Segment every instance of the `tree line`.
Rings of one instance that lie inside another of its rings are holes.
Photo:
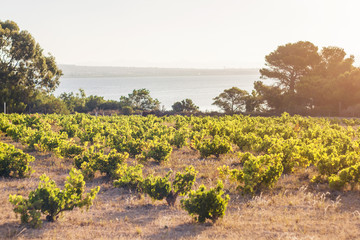
[[[342,47],[324,47],[320,50],[312,42],[300,41],[279,46],[276,50],[265,56],[265,67],[260,70],[261,80],[254,82],[254,90],[250,93],[244,90],[234,87],[225,90],[213,99],[213,105],[217,106],[224,112],[228,114],[243,113],[261,113],[278,114],[284,112],[311,115],[332,115],[357,114],[360,110],[360,68],[354,66],[354,56],[348,56]],[[115,110],[121,113],[128,114],[141,113],[145,111],[162,111],[159,101],[151,97],[148,89],[136,89],[127,96],[121,96],[119,101],[107,100],[100,96],[87,96],[81,88],[78,93],[64,93],[57,97],[52,94],[58,85],[62,72],[57,67],[54,56],[44,54],[42,49],[29,32],[20,29],[14,21],[0,21],[0,102],[6,102],[7,112],[23,113],[22,112],[58,113],[91,112],[99,110]],[[191,113],[198,112],[199,109],[190,98],[172,104],[172,112],[182,112]],[[273,84],[265,84],[268,79],[272,80]],[[4,106],[0,104],[0,111],[4,111]]]

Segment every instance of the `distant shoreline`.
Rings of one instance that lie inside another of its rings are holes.
[[[90,66],[64,65],[59,65],[59,67],[63,72],[63,77],[68,78],[78,78],[113,77],[160,77],[193,76],[210,76],[233,75],[259,75],[259,69],[253,68],[235,68],[213,69],[206,69],[184,68],[156,68],[134,67],[124,67]]]

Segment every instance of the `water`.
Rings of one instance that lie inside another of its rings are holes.
[[[187,98],[192,99],[195,104],[203,111],[219,110],[217,107],[212,105],[213,99],[226,89],[233,87],[237,87],[246,90],[250,93],[253,89],[253,82],[259,80],[259,74],[251,75],[233,75],[211,76],[189,76],[143,77],[122,77],[106,78],[102,77],[96,78],[66,78],[64,77],[60,79],[60,86],[56,89],[55,94],[57,96],[64,92],[78,92],[79,87],[84,89],[87,96],[92,95],[102,96],[108,100],[119,100],[120,96],[127,96],[134,89],[138,89],[145,88],[149,90],[151,97],[156,98],[161,102],[161,106],[164,106],[166,110],[171,110],[171,106],[176,102]]]

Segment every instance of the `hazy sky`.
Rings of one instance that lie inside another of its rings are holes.
[[[54,1],[43,0],[16,0],[1,2],[0,15],[1,20],[13,20],[23,29],[29,30],[45,51],[52,53],[60,64],[160,67],[199,67],[212,68],[235,67],[261,67],[264,63],[264,56],[275,50],[277,46],[302,40],[310,41],[319,47],[328,46],[336,46],[344,48],[347,53],[355,55],[356,61],[360,64],[360,45],[359,16],[360,1],[354,0],[211,0],[63,0]]]

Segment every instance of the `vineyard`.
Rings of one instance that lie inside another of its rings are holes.
[[[0,233],[7,238],[86,238],[93,239],[98,238],[193,239],[226,238],[249,239],[318,239],[335,237],[349,239],[359,236],[358,222],[360,217],[359,183],[360,179],[360,119],[331,119],[294,116],[285,113],[278,117],[253,117],[240,115],[215,117],[173,116],[160,117],[150,116],[93,116],[85,114],[63,115],[24,115],[16,114],[0,115],[0,174],[1,202]],[[84,207],[87,211],[77,210]]]

